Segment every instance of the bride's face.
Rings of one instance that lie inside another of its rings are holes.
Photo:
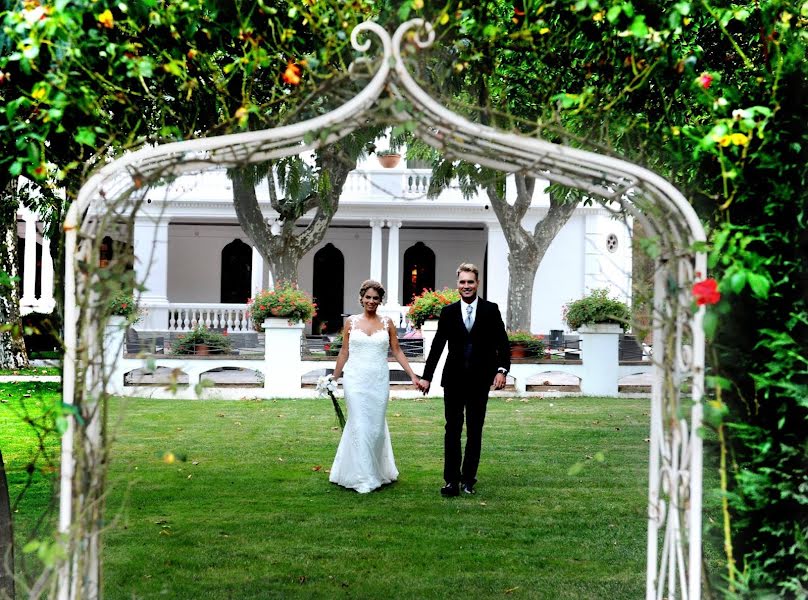
[[[381,298],[377,290],[369,288],[365,293],[360,300],[363,307],[367,312],[371,313],[375,313],[378,307],[381,302]]]

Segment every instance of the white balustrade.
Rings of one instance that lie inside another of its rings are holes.
[[[192,330],[196,326],[201,325],[210,329],[225,329],[230,332],[248,332],[255,331],[247,304],[195,303],[169,303],[168,314],[167,332],[184,332]],[[148,304],[142,308],[148,309]]]

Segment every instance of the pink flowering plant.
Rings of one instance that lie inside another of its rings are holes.
[[[293,284],[281,283],[272,290],[263,290],[257,293],[254,298],[248,300],[249,309],[256,329],[260,331],[262,322],[268,318],[286,318],[290,324],[310,321],[316,314],[316,305],[310,296]]]
[[[455,289],[444,288],[443,290],[430,290],[424,289],[420,296],[414,297],[413,301],[409,306],[408,315],[413,324],[416,328],[420,328],[426,320],[438,318],[444,306],[460,300],[459,292]]]

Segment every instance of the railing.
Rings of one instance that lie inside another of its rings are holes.
[[[302,356],[307,357],[335,357],[339,352],[342,342],[333,340],[327,336],[316,336],[310,335],[304,336],[301,342]],[[399,345],[407,358],[424,357],[424,343],[422,338],[398,338]]]
[[[215,330],[226,330],[230,332],[254,332],[253,324],[247,304],[182,303],[171,303],[168,309],[168,332],[182,332],[189,331],[199,325]]]

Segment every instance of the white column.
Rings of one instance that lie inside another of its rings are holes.
[[[387,261],[387,304],[399,306],[401,301],[399,297],[400,295],[400,284],[401,278],[399,266],[400,262],[399,237],[399,231],[402,225],[402,220],[388,220],[387,225],[389,229]]]
[[[372,229],[371,242],[370,273],[370,278],[380,282],[382,278],[382,230],[384,223],[384,219],[374,219],[369,222]]]
[[[585,218],[584,255],[584,275],[583,288],[580,294],[585,295],[593,289],[604,287],[608,287],[608,280],[604,280],[601,265],[601,258],[602,254],[601,249],[605,247],[603,240],[606,234],[603,233],[604,217],[598,214],[587,214]]]
[[[20,304],[29,306],[33,306],[36,300],[35,293],[35,284],[37,272],[36,261],[36,245],[37,241],[36,214],[30,211],[26,211],[22,213],[25,224],[25,237],[23,287],[22,285],[23,294],[20,300]]]
[[[39,304],[39,310],[44,313],[50,313],[55,309],[54,288],[54,266],[51,251],[50,240],[43,236],[42,245],[41,289]]]
[[[252,251],[251,280],[251,297],[255,297],[258,292],[263,289],[263,282],[264,260],[257,248],[258,247],[253,246]]]
[[[501,226],[497,223],[489,223],[487,229],[487,267],[484,275],[486,279],[485,285],[487,300],[497,303],[500,309],[503,319],[507,322],[507,316],[509,277],[508,262],[509,250]]]
[[[153,217],[144,217],[136,219],[134,227],[134,245],[136,280],[144,285],[145,289],[139,297],[139,304],[146,309],[146,313],[137,324],[139,329],[149,331],[162,331],[168,328],[167,268],[168,262],[167,252],[168,232],[168,222],[158,221]]]
[[[304,327],[303,323],[290,324],[286,318],[269,318],[264,321],[265,339],[264,388],[271,397],[299,397],[301,389],[301,379],[304,370],[301,355],[301,340]]]
[[[619,354],[618,350],[621,327],[615,324],[594,324],[582,326],[578,329],[581,337],[581,345],[583,364],[583,374],[581,384],[581,390],[584,395],[613,397],[618,395],[619,359]]]

